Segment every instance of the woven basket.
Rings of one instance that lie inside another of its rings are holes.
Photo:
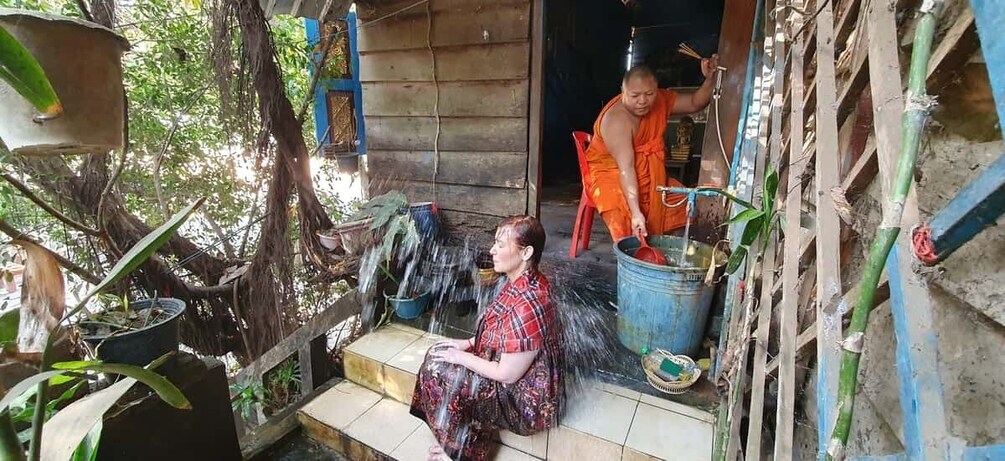
[[[679,394],[683,393],[699,379],[701,372],[692,359],[683,355],[675,355],[661,349],[657,350],[641,358],[642,365],[647,377],[649,384],[655,388],[665,393],[672,394]],[[666,381],[660,377],[655,373],[664,357],[669,359],[680,365],[686,369],[692,369],[696,371],[693,375],[687,377],[686,380],[672,381]]]

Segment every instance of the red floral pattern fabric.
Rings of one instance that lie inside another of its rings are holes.
[[[425,420],[451,459],[480,460],[486,459],[494,430],[505,429],[521,435],[530,435],[556,425],[560,409],[562,357],[560,343],[561,330],[554,305],[550,299],[550,286],[546,278],[537,271],[529,270],[515,280],[506,284],[499,295],[486,309],[478,324],[474,346],[471,352],[484,359],[498,361],[502,353],[514,353],[539,350],[526,374],[516,382],[508,385],[482,377],[462,366],[433,362],[428,354],[419,372],[410,413]]]

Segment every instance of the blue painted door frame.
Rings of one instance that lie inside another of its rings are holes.
[[[363,106],[361,84],[358,73],[359,65],[359,55],[357,45],[357,17],[355,11],[350,11],[345,19],[348,25],[351,79],[339,79],[323,78],[318,80],[318,86],[314,92],[315,133],[317,142],[322,145],[330,144],[327,92],[331,90],[353,92],[353,104],[357,130],[357,140],[356,151],[357,155],[366,155],[365,121],[362,110]],[[321,42],[319,21],[312,19],[305,19],[304,23],[308,44],[313,48]],[[310,71],[312,77],[318,70],[313,67],[322,59],[320,53],[313,53]]]

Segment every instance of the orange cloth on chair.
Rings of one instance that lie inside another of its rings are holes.
[[[666,176],[664,132],[677,94],[669,90],[658,90],[657,96],[649,113],[641,119],[633,139],[640,208],[646,219],[648,233],[654,235],[663,234],[685,226],[687,217],[685,204],[675,208],[667,208],[662,203],[660,194],[655,187],[664,185],[683,187],[680,182]],[[586,153],[590,171],[590,195],[615,241],[632,235],[631,214],[619,180],[620,173],[616,162],[606,146],[600,131],[601,121],[608,110],[621,100],[619,95],[605,105],[594,125],[593,136]],[[680,202],[684,195],[670,195],[667,200],[674,203]]]

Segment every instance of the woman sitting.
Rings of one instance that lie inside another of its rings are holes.
[[[450,339],[439,342],[430,349],[419,372],[410,412],[427,422],[439,443],[430,449],[430,459],[482,460],[487,456],[494,431],[504,429],[527,436],[554,426],[558,423],[562,362],[560,343],[560,326],[555,308],[550,299],[550,284],[537,268],[545,242],[544,230],[538,219],[528,216],[514,216],[503,221],[498,228],[491,251],[495,270],[508,278],[499,295],[485,310],[478,322],[475,336],[468,339]]]

